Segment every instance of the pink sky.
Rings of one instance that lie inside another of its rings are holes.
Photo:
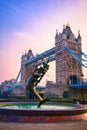
[[[20,0],[15,1],[11,0],[12,1],[6,0],[1,0],[0,3],[0,22],[0,51],[0,82],[3,82],[4,80],[8,80],[12,78],[16,78],[17,75],[20,69],[22,52],[28,51],[31,48],[34,54],[43,52],[55,46],[55,33],[57,28],[59,32],[61,32],[63,28],[63,24],[66,24],[67,22],[68,21],[72,30],[76,37],[78,33],[78,30],[80,30],[82,41],[83,53],[84,51],[87,55],[87,19],[86,15],[87,9],[87,1],[85,0],[43,0],[45,1],[37,0],[31,0],[33,1],[25,0],[26,1],[22,0],[20,4]],[[48,79],[50,80],[50,79],[55,81],[55,68],[52,66],[56,66],[52,63],[51,62],[50,69],[42,82],[44,85],[44,81]],[[87,77],[87,68],[83,68],[84,76],[86,79]],[[48,75],[50,76],[48,78],[47,74]]]

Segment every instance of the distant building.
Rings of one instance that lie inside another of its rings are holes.
[[[1,85],[0,85],[0,92],[1,92],[1,96],[8,96],[8,95],[11,96],[11,95],[14,96],[15,95],[15,96],[23,95],[24,93],[23,93],[24,91],[22,90],[21,85],[19,82],[15,84],[14,83],[15,82],[15,79],[11,79],[11,80],[5,80],[4,82],[1,83]],[[22,91],[23,91],[23,92]]]

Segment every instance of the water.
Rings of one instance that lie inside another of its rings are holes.
[[[28,103],[30,104],[24,103],[26,104],[22,103],[24,104],[20,103],[18,104],[7,104],[4,106],[0,107],[0,108],[9,109],[13,109],[26,110],[67,110],[74,109],[78,108],[78,106],[73,104],[45,104],[43,105],[39,108],[38,109],[37,104],[33,103],[35,104]]]

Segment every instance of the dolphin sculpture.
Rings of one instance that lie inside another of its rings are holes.
[[[36,69],[33,73],[28,79],[26,85],[26,91],[29,91],[35,95],[39,101],[38,107],[39,107],[44,103],[47,101],[50,101],[47,99],[43,99],[39,94],[36,89],[37,84],[39,83],[49,68],[49,66],[47,62],[43,62],[43,65]]]

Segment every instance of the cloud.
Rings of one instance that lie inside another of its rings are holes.
[[[22,32],[14,32],[14,35],[18,37],[28,38],[32,38],[32,36],[30,34]]]

